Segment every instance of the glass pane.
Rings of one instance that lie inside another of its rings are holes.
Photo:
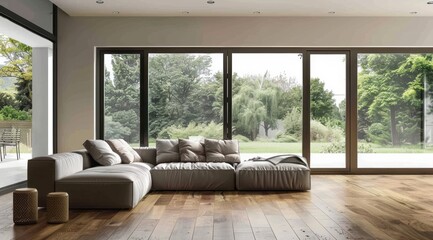
[[[133,146],[139,146],[139,135],[140,89],[140,54],[104,54],[104,101],[105,105],[104,112],[104,139],[122,138]]]
[[[150,146],[154,145],[155,138],[170,138],[175,139],[179,138],[194,139],[210,138],[219,139],[223,139],[223,54],[218,53],[216,54],[149,54],[149,61],[149,138]]]
[[[232,99],[232,128],[233,139],[240,140],[240,151],[242,159],[249,159],[258,155],[265,157],[273,155],[287,153],[302,154],[302,55],[297,53],[281,53],[274,54],[249,53],[245,54],[233,54],[232,60],[233,64]]]
[[[432,54],[358,54],[358,168],[433,168],[433,67]]]
[[[346,91],[346,54],[312,54],[310,64],[311,77],[310,82],[310,96],[311,118],[310,123],[311,151],[311,167],[316,168],[346,168],[345,145],[346,141],[345,137]]]

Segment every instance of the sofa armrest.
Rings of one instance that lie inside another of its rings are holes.
[[[134,148],[134,149],[140,156],[143,162],[149,163],[153,165],[156,165],[156,148],[150,147],[141,147],[137,148]]]
[[[40,157],[35,158],[28,161],[27,178],[28,176],[28,187],[32,188],[36,188],[38,191],[38,204],[41,208],[46,206],[46,197],[48,193],[55,191],[55,182],[60,179],[78,172],[83,170],[83,159],[82,155],[75,153],[61,153],[48,156]]]

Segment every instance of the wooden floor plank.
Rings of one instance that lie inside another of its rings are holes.
[[[213,230],[213,238],[217,240],[230,240],[234,239],[234,232],[233,227],[232,218],[230,214],[226,212],[220,213],[215,211],[214,215]]]
[[[298,238],[296,234],[288,223],[282,215],[266,215],[268,221],[277,240],[283,240],[298,239]]]
[[[170,239],[175,240],[179,239],[180,240],[188,240],[192,239],[194,230],[195,222],[196,217],[181,217],[179,218],[178,218],[175,226],[172,232]]]
[[[195,225],[193,236],[193,240],[211,240],[213,237],[213,215],[205,215],[203,216],[198,216],[196,220]]]

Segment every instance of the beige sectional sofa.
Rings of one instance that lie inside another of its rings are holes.
[[[310,176],[310,171],[307,165],[288,163],[282,163],[277,165],[267,162],[240,162],[240,158],[232,154],[213,154],[213,162],[194,161],[203,158],[195,158],[193,154],[186,154],[187,161],[178,161],[173,157],[172,152],[176,145],[165,149],[157,144],[157,148],[133,148],[141,157],[128,164],[117,164],[110,166],[100,166],[86,150],[56,154],[49,156],[35,158],[28,161],[28,186],[37,188],[39,193],[39,206],[46,207],[46,196],[49,192],[60,191],[68,192],[70,199],[70,208],[130,209],[134,208],[147,193],[152,190],[188,190],[192,191],[201,190],[213,191],[218,190],[294,190],[305,191],[311,189]]]

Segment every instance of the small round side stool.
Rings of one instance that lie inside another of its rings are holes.
[[[18,188],[13,193],[13,220],[15,224],[32,224],[37,223],[38,217],[38,193],[37,189],[33,188]]]
[[[69,198],[68,193],[64,192],[52,192],[47,195],[47,222],[50,223],[64,223],[68,221],[69,219]]]

